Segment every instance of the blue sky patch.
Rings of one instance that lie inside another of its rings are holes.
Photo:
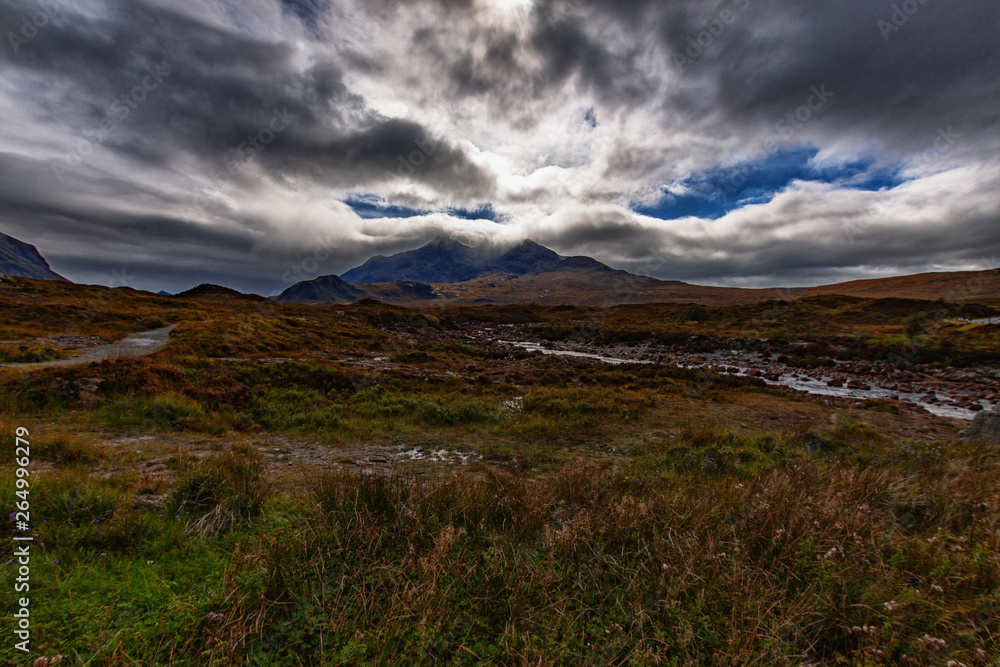
[[[434,211],[406,207],[391,204],[384,198],[374,194],[354,194],[342,200],[363,219],[392,218],[408,218],[428,214]],[[489,220],[495,222],[501,222],[505,217],[494,210],[492,203],[484,203],[474,208],[449,207],[441,211],[453,217],[468,220]]]
[[[474,209],[455,207],[448,207],[445,212],[453,217],[468,220],[489,220],[495,222],[503,221],[503,217],[495,211],[491,203],[486,203],[479,206]]]
[[[814,159],[820,151],[814,147],[802,147],[773,153],[760,159],[726,167],[719,167],[691,176],[677,184],[683,187],[683,193],[672,193],[667,185],[662,188],[663,196],[656,204],[647,206],[633,205],[632,210],[640,214],[661,219],[675,219],[691,216],[716,220],[733,210],[752,204],[766,203],[796,180],[840,184],[844,187],[872,191],[896,187],[905,181],[899,175],[899,166],[884,167],[876,165],[876,160],[869,157],[838,164],[815,164]]]
[[[298,17],[304,24],[310,27],[314,27],[317,17],[321,10],[320,3],[316,0],[280,0],[284,10],[292,13]]]
[[[430,211],[416,209],[389,204],[384,198],[371,194],[350,195],[342,201],[353,209],[360,217],[365,219],[388,218],[408,218],[426,214]]]

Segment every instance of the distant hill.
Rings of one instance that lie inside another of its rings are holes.
[[[1000,268],[985,271],[939,272],[875,279],[860,280],[811,288],[802,291],[804,296],[828,295],[832,294],[875,298],[887,298],[891,297],[930,300],[941,299],[958,302],[973,302],[995,305],[1000,304]]]
[[[334,275],[321,277],[310,281],[299,282],[284,291],[274,299],[282,303],[350,303],[364,298],[368,295],[363,291],[355,288],[340,278]]]
[[[0,275],[32,278],[44,280],[54,280],[68,282],[65,278],[51,270],[50,266],[34,246],[18,240],[0,232]]]
[[[422,247],[388,257],[377,256],[341,277],[328,276],[296,284],[275,298],[284,303],[346,303],[368,298],[399,305],[510,304],[533,302],[543,304],[609,305],[624,303],[664,302],[698,303],[706,305],[746,304],[769,299],[788,298],[788,290],[753,290],[699,286],[638,276],[612,268],[590,257],[578,256],[566,258],[530,240],[526,240],[507,250],[492,256],[455,242],[439,238]],[[353,276],[353,285],[346,279]]]
[[[609,267],[589,258],[571,258],[559,263],[553,270],[542,273],[517,277],[506,275],[488,276],[464,283],[435,285],[438,296],[435,303],[442,305],[463,304],[510,304],[531,302],[546,305],[579,305],[602,306],[632,303],[693,303],[710,306],[752,304],[760,301],[796,298],[797,291],[773,289],[744,289],[693,285],[677,281],[665,281],[636,275]]]
[[[867,298],[940,299],[1000,305],[1000,271],[936,273],[857,281],[811,288],[750,289],[704,286],[639,276],[610,267],[590,257],[564,257],[528,239],[507,250],[494,254],[474,249],[457,242],[439,238],[420,248],[387,257],[377,256],[339,278],[331,276],[297,284],[277,297],[278,301],[306,303],[344,303],[368,298],[399,305],[512,304],[532,302],[545,305],[584,305],[603,306],[632,303],[690,303],[711,306],[744,305],[763,301],[788,300],[827,295],[841,295]]]
[[[233,289],[213,284],[202,284],[198,286],[175,295],[177,298],[181,298],[201,300],[225,300],[236,299],[256,301],[263,301],[268,300],[261,296],[253,294],[245,294]]]

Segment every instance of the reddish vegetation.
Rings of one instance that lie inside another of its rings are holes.
[[[581,268],[519,277],[497,274],[466,282],[432,285],[439,297],[429,301],[410,291],[394,289],[394,283],[355,286],[371,296],[392,302],[422,305],[539,303],[552,305],[567,304],[604,306],[625,303],[651,303],[658,302],[691,303],[709,306],[747,305],[763,301],[796,299],[827,295],[843,295],[867,298],[898,298],[970,302],[1000,306],[1000,270],[975,272],[934,273],[859,281],[809,288],[748,289],[694,285],[677,281],[665,281],[637,276],[621,271]]]

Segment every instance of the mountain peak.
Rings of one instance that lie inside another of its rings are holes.
[[[413,281],[430,284],[464,282],[489,274],[504,274],[517,276],[534,275],[555,270],[563,260],[558,254],[531,239],[524,239],[504,249],[497,249],[488,245],[476,247],[467,246],[453,237],[439,235],[424,246],[387,257],[372,257],[362,265],[341,275],[346,282],[353,284],[391,283],[401,281]],[[591,259],[590,268],[608,268]]]
[[[275,300],[282,303],[349,303],[358,300],[363,294],[336,275],[328,275],[309,281],[300,282],[290,287],[277,296]]]
[[[174,295],[179,298],[202,300],[220,300],[239,299],[257,301],[263,301],[265,298],[255,294],[245,294],[234,289],[209,283],[205,283]]]
[[[426,283],[452,283],[472,279],[478,274],[475,250],[454,239],[439,235],[427,244],[413,250],[403,252],[387,257],[379,256],[373,257],[360,266],[345,273],[340,277],[348,283],[361,284],[386,283],[400,281],[414,281]]]
[[[448,237],[439,234],[423,247],[468,247],[453,237]]]
[[[23,242],[0,232],[0,275],[21,277],[68,282],[65,278],[54,272],[35,246]]]
[[[517,244],[495,259],[488,263],[487,269],[517,275],[535,274],[550,270],[559,263],[560,257],[553,251],[529,239],[525,239]]]

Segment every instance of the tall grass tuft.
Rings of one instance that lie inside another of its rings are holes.
[[[187,530],[205,536],[217,535],[247,523],[260,514],[269,492],[269,488],[262,474],[263,463],[259,453],[251,444],[237,443],[223,456],[204,460],[178,482],[168,501],[168,510],[171,514],[191,517]]]

